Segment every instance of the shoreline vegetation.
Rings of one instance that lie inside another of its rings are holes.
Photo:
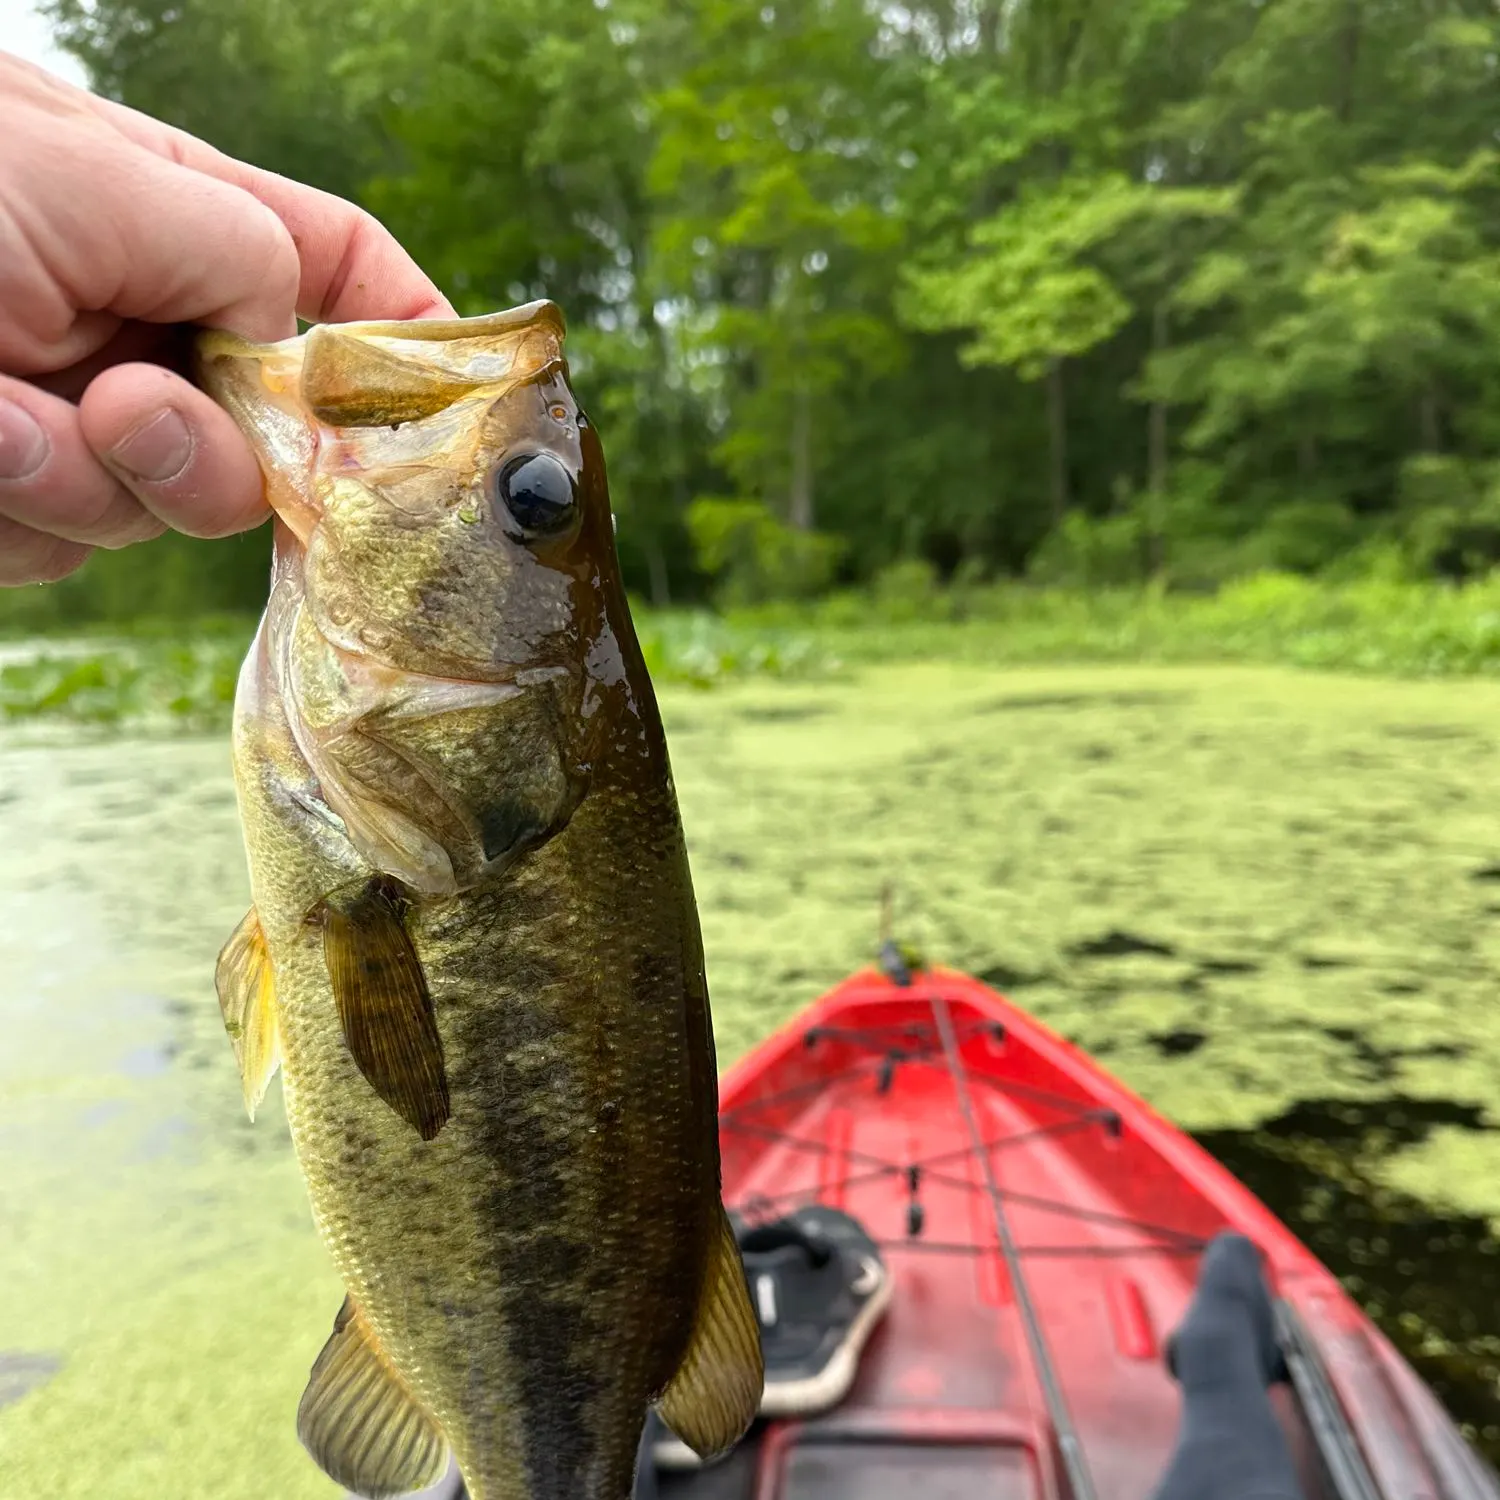
[[[1256,664],[1405,678],[1500,676],[1500,578],[1463,584],[1374,580],[1332,583],[1284,573],[1262,573],[1201,594],[1129,586],[1088,590],[1009,583],[940,588],[920,565],[897,565],[867,589],[834,593],[813,601],[770,603],[717,612],[705,609],[657,610],[636,601],[635,621],[654,681],[706,689],[749,678],[820,679],[887,663],[936,660],[987,665]],[[0,625],[0,722],[52,721],[100,728],[216,733],[228,724],[238,669],[255,627],[253,615],[223,615],[38,631]]]

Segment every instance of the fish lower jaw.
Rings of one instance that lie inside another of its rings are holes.
[[[496,683],[420,676],[406,673],[401,697],[394,703],[381,709],[382,717],[401,720],[433,717],[478,708],[487,708],[511,700],[524,689],[513,683]]]
[[[317,725],[320,737],[331,738],[362,731],[379,722],[423,720],[474,709],[489,708],[516,698],[524,689],[510,682],[490,682],[432,677],[390,669],[390,680],[379,684],[353,683],[342,713]]]
[[[287,639],[281,685],[305,719],[316,703],[322,707],[311,714],[321,736],[357,731],[365,719],[420,719],[505,703],[525,690],[518,682],[427,673],[387,662],[367,648],[350,643],[339,629],[321,617],[317,608],[306,599],[300,604]]]

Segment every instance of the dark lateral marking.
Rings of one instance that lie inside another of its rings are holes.
[[[660,1134],[647,1122],[662,1106],[648,1094],[648,1109],[635,1108],[644,1076],[637,1059],[622,1067],[621,1091],[596,1096],[617,1046],[648,1034],[641,1017],[659,1007],[669,1016],[681,984],[673,958],[621,953],[642,1006],[625,1007],[634,1023],[596,1009],[603,1001],[560,953],[496,942],[489,947],[484,980],[517,1002],[454,1006],[454,1091],[484,1103],[466,1123],[475,1157],[494,1164],[477,1216],[486,1227],[509,1366],[508,1396],[518,1423],[530,1495],[563,1497],[585,1493],[587,1477],[619,1469],[614,1493],[627,1494],[646,1398],[664,1386],[685,1343],[694,1307],[682,1291],[703,1206],[714,1202],[661,1151],[644,1166],[641,1148]],[[501,933],[527,923],[538,913],[534,895],[508,884],[495,891],[490,929]],[[621,1261],[620,1225],[607,1222],[623,1197],[655,1232],[630,1239]],[[633,1332],[600,1322],[601,1301],[611,1302],[639,1321]],[[703,1129],[713,1130],[716,1103],[711,1094],[702,1100]],[[599,1110],[612,1101],[619,1113],[606,1123]],[[622,1297],[621,1277],[629,1277],[634,1289]]]
[[[495,1175],[483,1216],[490,1225],[516,1227],[495,1237],[496,1274],[509,1358],[516,1367],[515,1387],[531,1494],[553,1496],[580,1494],[597,1443],[589,1418],[612,1373],[600,1368],[598,1344],[578,1282],[589,1273],[587,1249],[566,1232],[570,1159],[575,1146],[538,1105],[538,1099],[566,1093],[567,1039],[539,1008],[528,1004],[504,1009],[472,1004],[457,1011],[459,1088],[486,1103],[474,1120],[476,1156],[507,1167]],[[509,955],[506,986],[521,994],[546,994],[568,978],[548,957],[533,952]],[[494,919],[502,927],[509,925],[512,894],[498,900]]]
[[[345,1039],[356,1065],[379,1097],[426,1140],[433,1140],[450,1117],[451,1105],[441,1041],[426,980],[404,924],[405,907],[398,889],[378,877],[353,896],[329,896],[313,911],[323,928],[324,954]]]

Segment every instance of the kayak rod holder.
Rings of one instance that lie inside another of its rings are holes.
[[[1058,1379],[1055,1366],[1022,1269],[1020,1254],[1009,1224],[991,1156],[977,1122],[947,1000],[934,995],[930,1001],[961,1114],[983,1173],[985,1189],[990,1201],[997,1236],[1047,1410],[1057,1448],[1073,1500],[1099,1500],[1080,1441]]]

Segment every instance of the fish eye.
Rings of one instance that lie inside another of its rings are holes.
[[[522,538],[554,535],[566,529],[577,511],[577,492],[573,477],[563,463],[551,454],[543,452],[519,455],[507,461],[499,470],[496,480],[496,497],[518,529]]]

